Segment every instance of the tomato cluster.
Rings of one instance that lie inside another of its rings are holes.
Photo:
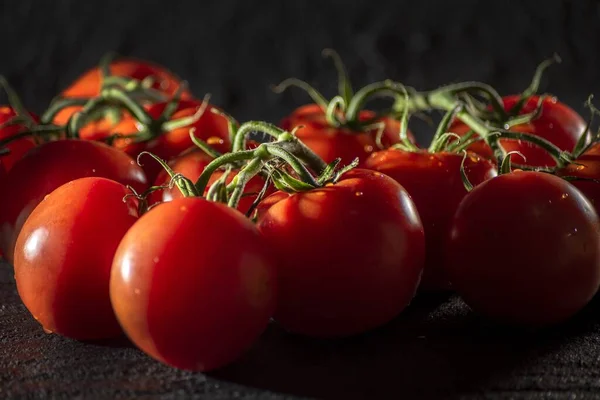
[[[182,369],[209,371],[236,361],[257,339],[272,320],[290,333],[321,338],[334,338],[360,334],[384,325],[397,317],[420,291],[456,291],[475,312],[507,324],[541,327],[566,321],[584,307],[600,288],[600,144],[583,117],[554,97],[536,94],[543,65],[524,94],[501,97],[491,86],[476,82],[450,85],[422,93],[392,81],[377,82],[354,92],[335,53],[329,52],[340,70],[339,94],[329,101],[305,83],[292,79],[277,87],[277,91],[296,84],[307,90],[315,102],[297,108],[276,125],[261,121],[240,123],[204,99],[196,98],[176,75],[161,66],[137,59],[108,57],[62,92],[39,117],[24,109],[12,89],[4,82],[10,105],[0,107],[0,185],[7,194],[0,210],[0,251],[13,266],[20,299],[44,330],[81,341],[127,335],[141,350],[160,361]],[[418,145],[408,127],[411,113],[444,111],[428,147]],[[383,110],[364,108],[369,99],[374,96],[391,98],[393,107]],[[262,133],[265,138],[255,142],[254,133]]]

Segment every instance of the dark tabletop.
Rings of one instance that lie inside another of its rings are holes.
[[[543,331],[527,332],[496,326],[472,314],[459,298],[443,295],[418,297],[406,312],[387,326],[364,336],[336,341],[316,341],[288,335],[273,325],[252,350],[236,363],[222,370],[208,375],[177,370],[150,359],[124,339],[109,342],[83,343],[44,333],[20,302],[9,265],[0,262],[0,398],[130,398],[135,397],[154,398],[267,399],[310,398],[353,399],[415,398],[547,398],[567,399],[600,397],[600,301],[596,300],[568,324]]]

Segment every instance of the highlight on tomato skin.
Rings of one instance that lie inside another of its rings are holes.
[[[573,162],[555,172],[557,176],[575,178],[569,182],[578,189],[589,199],[597,213],[600,215],[600,146],[593,146]]]
[[[26,153],[36,145],[34,140],[28,136],[14,141],[6,145],[6,149],[10,150],[8,154],[0,155],[5,172],[9,171],[16,162]],[[27,129],[26,125],[20,124],[1,126],[10,122],[13,118],[17,117],[17,114],[13,108],[9,106],[0,106],[0,140],[7,139]],[[34,113],[28,113],[34,122],[38,122],[39,118]]]
[[[378,133],[375,128],[365,132],[352,132],[345,128],[337,128],[330,126],[326,119],[324,110],[318,104],[308,104],[298,108],[288,116],[281,121],[281,127],[288,131],[296,130],[295,135],[313,151],[328,163],[339,157],[342,164],[350,164],[357,156],[362,164],[371,153],[381,150],[376,139]],[[392,118],[383,117],[380,121],[385,127],[382,134],[381,143],[384,148],[399,142],[400,122]],[[359,115],[359,121],[365,121],[375,117],[375,112],[368,110],[362,110]],[[409,138],[414,142],[414,135],[409,131]]]
[[[136,205],[122,200],[129,192],[123,184],[103,178],[90,177],[75,180],[59,187],[48,195],[33,211],[23,226],[16,243],[14,255],[14,269],[18,292],[25,306],[46,332],[59,334],[77,340],[103,339],[121,336],[122,332],[113,312],[109,296],[109,283],[111,266],[115,251],[124,234],[137,219]]]
[[[545,97],[542,102],[540,95],[530,96],[519,113],[521,115],[535,112],[541,101],[541,112],[531,122],[510,127],[510,131],[529,133],[546,139],[564,151],[572,152],[578,140],[586,130],[586,122],[578,113],[562,102],[558,101],[556,97]],[[506,152],[518,151],[525,157],[525,161],[517,154],[510,155],[513,162],[536,167],[555,166],[557,162],[545,151],[536,145],[529,142],[509,139],[500,139],[500,143]],[[492,149],[482,141],[470,145],[468,149],[489,159],[493,158]],[[462,136],[471,130],[460,121],[455,121],[448,130]],[[519,99],[519,95],[511,95],[502,98],[505,110],[508,111],[515,106]]]
[[[414,152],[392,149],[373,153],[365,162],[365,167],[385,174],[395,180],[405,188],[414,202],[424,227],[427,251],[424,272],[420,286],[421,290],[427,291],[450,290],[451,286],[449,279],[444,272],[442,251],[436,250],[441,248],[449,231],[451,222],[460,202],[467,193],[461,177],[461,165],[464,156],[462,154],[446,152],[430,153],[425,150]],[[470,152],[464,160],[464,170],[471,183],[477,185],[497,175],[496,168],[492,162]]]
[[[279,258],[278,271],[280,292],[275,321],[289,332],[320,338],[348,336],[362,333],[383,325],[395,318],[411,301],[417,289],[422,272],[425,253],[423,226],[410,196],[398,183],[385,175],[374,171],[356,169],[345,173],[337,183],[318,189],[292,194],[277,192],[263,201],[258,210],[257,225],[259,231]]]
[[[457,292],[472,309],[485,316],[504,323],[537,327],[552,325],[566,321],[582,309],[596,294],[600,285],[600,248],[599,231],[600,223],[592,205],[579,190],[565,180],[550,174],[539,172],[516,171],[493,178],[474,188],[462,201],[453,220],[450,234],[445,248],[447,272]]]
[[[46,196],[60,186],[75,179],[94,176],[108,178],[133,187],[137,191],[141,192],[147,188],[147,179],[142,169],[126,154],[119,150],[99,142],[69,139],[48,142],[34,148],[15,164],[4,180],[3,186],[9,188],[11,194],[0,209],[0,248],[9,262],[13,260],[14,246],[21,228],[32,211]]]
[[[154,208],[140,218],[127,233],[120,244],[114,259],[110,284],[111,301],[118,320],[129,338],[143,351],[159,361],[178,368],[199,371],[210,371],[234,362],[252,345],[266,328],[275,308],[277,292],[276,266],[271,252],[252,223],[240,213],[220,203],[210,202],[200,198],[187,197],[171,201]]]

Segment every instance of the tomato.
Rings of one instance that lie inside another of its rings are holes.
[[[252,223],[239,212],[219,203],[189,197],[174,200],[151,210],[140,218],[127,233],[120,244],[114,259],[110,287],[111,300],[118,319],[126,333],[137,346],[152,357],[172,366],[184,369],[206,371],[221,367],[235,360],[250,347],[266,327],[275,307],[276,289],[275,264],[268,248]]]
[[[597,213],[600,213],[600,183],[596,181],[600,181],[600,152],[597,146],[592,148],[579,157],[572,163],[556,171],[557,176],[568,177],[582,178],[578,180],[571,181],[571,184],[578,188],[592,203]]]
[[[358,156],[361,163],[372,153],[379,150],[376,141],[376,130],[358,133],[344,129],[331,127],[326,120],[325,114],[318,104],[309,104],[298,108],[281,122],[281,127],[288,131],[301,126],[296,132],[296,136],[311,149],[328,163],[332,162],[338,157],[342,159],[342,164],[346,165],[352,162]],[[382,144],[386,147],[399,141],[400,123],[393,118],[381,118],[385,126],[382,137]],[[364,109],[359,115],[361,122],[374,117],[375,113]],[[415,138],[410,134],[411,140]]]
[[[76,140],[59,140],[42,144],[31,151],[18,161],[8,174],[3,185],[9,193],[4,199],[0,214],[0,248],[10,262],[12,258],[16,239],[25,221],[32,211],[47,195],[60,186],[75,179],[92,176],[103,177],[117,181],[125,185],[129,185],[142,192],[147,186],[147,181],[142,170],[129,156],[118,150],[99,142]]]
[[[600,260],[599,219],[590,202],[573,186],[561,178],[546,173],[519,171],[498,176],[479,185],[463,199],[454,218],[447,246],[447,271],[456,290],[475,311],[503,322],[533,326],[543,326],[561,322],[572,316],[585,306],[596,293],[600,284]]]
[[[513,131],[536,135],[550,141],[562,150],[571,152],[586,129],[586,122],[577,112],[560,102],[554,97],[547,97],[541,104],[541,111],[538,117],[529,123],[514,126],[509,129]],[[553,166],[557,164],[548,153],[540,147],[529,142],[506,139],[501,139],[500,143],[507,152],[518,151],[526,157],[526,162],[518,155],[512,155],[512,161],[531,166]],[[473,144],[468,149],[490,159],[493,157],[492,150],[484,143],[480,141]],[[531,113],[537,109],[540,96],[531,96],[525,103],[519,115]],[[471,129],[460,121],[456,121],[448,130],[463,136]],[[514,95],[503,97],[504,107],[508,112],[518,101],[520,96]]]
[[[132,78],[140,81],[150,77],[155,78],[152,87],[170,97],[174,95],[181,84],[180,78],[175,75],[164,67],[147,61],[133,58],[121,58],[114,61],[110,64],[111,75]],[[92,98],[100,95],[102,83],[102,78],[99,67],[94,67],[79,77],[66,89],[60,95],[65,98]],[[114,123],[108,119],[102,118],[92,125],[82,129],[81,136],[85,137],[104,130],[118,132],[118,130]],[[66,108],[56,115],[53,122],[58,125],[65,125],[73,114],[83,107],[75,106]],[[191,98],[191,94],[187,91],[182,92],[182,99]]]
[[[35,146],[35,143],[33,139],[29,137],[27,137],[13,141],[5,146],[11,152],[0,156],[3,165],[6,171],[10,170],[14,164],[16,162],[29,150]],[[7,123],[17,116],[16,112],[9,106],[0,106],[0,141],[6,139],[26,130],[25,126],[21,124],[9,125],[1,128],[2,125]],[[36,115],[29,113],[36,123],[39,119]]]
[[[365,167],[384,173],[397,181],[407,190],[415,204],[424,226],[427,252],[424,273],[420,288],[426,290],[442,290],[451,288],[449,282],[444,273],[442,252],[438,251],[442,246],[449,231],[451,222],[458,205],[467,193],[461,178],[460,169],[463,155],[454,153],[442,152],[438,153],[418,152],[409,152],[391,149],[372,154],[365,162]],[[491,161],[482,158],[472,152],[465,160],[465,171],[471,183],[477,185],[495,176],[497,172]]]
[[[215,114],[210,110],[215,107],[209,106],[195,123],[163,133],[148,141],[133,144],[129,139],[117,140],[115,145],[134,157],[143,151],[148,151],[167,161],[171,160],[186,150],[192,148],[196,148],[190,137],[190,129],[195,128],[194,135],[205,141],[217,151],[226,152],[231,148],[227,118],[219,114]],[[203,104],[199,101],[193,100],[185,100],[180,102],[171,120],[176,120],[181,118],[193,116]],[[143,167],[149,179],[153,181],[162,169],[158,162],[144,162]],[[149,110],[150,115],[154,118],[160,117],[167,103],[160,103],[152,106]],[[127,132],[132,133],[136,132],[137,126],[132,122]]]
[[[412,300],[422,274],[425,250],[423,227],[413,202],[408,194],[397,182],[383,174],[369,170],[355,169],[343,175],[337,183],[319,189],[292,194],[277,192],[263,201],[258,214],[257,227],[269,245],[278,255],[280,262],[278,273],[280,293],[275,319],[285,329],[292,332],[317,337],[331,337],[358,334],[383,325],[398,315]]]
[[[194,150],[186,152],[169,163],[174,172],[180,174],[193,181],[198,179],[206,166],[212,161],[211,157],[201,150]],[[245,195],[241,198],[237,208],[241,213],[246,214],[256,199],[256,195],[261,191],[265,183],[264,179],[258,175],[250,180],[245,188]],[[152,205],[163,202],[168,202],[183,196],[178,188],[174,186],[173,188],[169,188],[153,192],[150,196],[149,204]],[[171,179],[166,171],[162,170],[155,181],[153,186],[167,186]],[[223,171],[218,170],[210,178],[205,194],[214,182],[222,176]],[[236,174],[233,170],[227,177],[227,183],[231,182]],[[271,189],[267,194],[273,193]]]
[[[137,219],[137,210],[133,203],[122,200],[129,191],[121,184],[104,178],[90,177],[72,181],[61,186],[47,196],[33,211],[23,226],[15,247],[14,260],[15,277],[19,294],[25,306],[48,333],[55,333],[78,340],[98,339],[120,336],[122,332],[111,307],[109,292],[110,269],[117,246],[125,233]]]

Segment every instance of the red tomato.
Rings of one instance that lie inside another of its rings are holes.
[[[582,155],[573,163],[556,171],[556,175],[563,177],[569,176],[583,179],[571,181],[571,184],[578,188],[591,202],[595,208],[596,212],[600,214],[600,183],[590,180],[592,179],[600,181],[600,152],[598,147],[593,147]]]
[[[186,150],[195,146],[190,138],[190,129],[195,128],[195,136],[205,141],[217,151],[226,152],[230,150],[231,146],[227,118],[221,115],[212,113],[210,109],[216,107],[209,106],[195,123],[164,133],[149,141],[133,144],[128,139],[116,140],[115,145],[134,157],[143,151],[148,151],[167,161],[171,160]],[[174,120],[194,115],[202,105],[201,101],[191,100],[185,100],[180,102],[175,113],[170,120]],[[153,181],[162,169],[158,163],[147,161],[143,167],[149,179]],[[167,103],[161,103],[152,106],[149,110],[150,115],[155,118],[159,118]],[[136,132],[137,127],[132,121],[127,132],[132,133]]]
[[[12,142],[5,146],[11,151],[9,153],[0,157],[6,171],[10,170],[16,161],[18,161],[27,151],[35,146],[35,142],[31,137],[26,137]],[[10,125],[0,129],[0,140],[6,139],[26,130],[26,127],[20,124]],[[7,123],[17,115],[15,111],[9,106],[0,106],[0,126]],[[38,117],[30,113],[31,116],[37,123]]]
[[[15,243],[20,230],[28,216],[44,197],[63,184],[79,178],[94,176],[108,178],[142,191],[147,187],[147,181],[142,170],[129,156],[118,150],[99,142],[75,140],[59,140],[42,144],[25,155],[8,174],[3,184],[5,188],[9,188],[10,196],[5,197],[0,213],[0,248],[9,261],[12,261]]]
[[[411,301],[417,288],[423,268],[425,246],[423,228],[414,204],[407,193],[397,182],[383,174],[368,170],[356,169],[347,173],[335,184],[311,191],[292,194],[278,192],[263,201],[256,225],[269,245],[279,256],[280,263],[278,272],[280,292],[275,318],[287,331],[316,337],[331,337],[358,334],[383,325],[398,315]]]
[[[204,169],[212,160],[206,153],[201,150],[194,150],[185,153],[174,159],[169,163],[174,172],[182,175],[193,181],[197,181]],[[262,177],[257,175],[249,181],[245,188],[245,194],[240,200],[237,209],[244,214],[249,210],[265,183]],[[176,186],[171,189],[166,189],[154,192],[150,196],[149,204],[151,205],[172,200],[183,197],[180,191]],[[162,170],[155,181],[154,186],[168,185],[170,181],[170,177],[166,171]],[[213,183],[222,176],[223,171],[219,170],[212,175],[207,186],[206,194]],[[227,178],[227,184],[232,181],[236,173],[232,171]],[[270,190],[268,194],[273,193]]]
[[[571,152],[584,132],[587,124],[580,115],[563,103],[557,101],[556,97],[548,97],[543,101],[540,115],[534,120],[529,123],[511,127],[510,131],[529,133],[543,138],[553,143],[562,150]],[[507,152],[518,151],[526,157],[526,162],[518,155],[512,155],[512,161],[531,166],[555,166],[555,162],[545,150],[529,142],[506,139],[501,139],[500,143]],[[491,159],[493,155],[491,149],[484,143],[480,141],[470,146],[469,150]],[[533,113],[536,109],[539,101],[539,96],[532,96],[527,101],[519,114]],[[448,130],[463,136],[470,129],[460,121],[456,121]],[[519,96],[514,95],[503,98],[505,110],[509,110],[517,103]]]
[[[496,177],[478,186],[463,199],[455,215],[447,247],[447,271],[456,290],[475,311],[503,322],[536,326],[542,326],[561,322],[572,316],[585,306],[596,293],[600,284],[600,260],[599,219],[590,202],[572,185],[560,178],[546,173],[518,171]]]
[[[152,88],[157,90],[168,96],[174,95],[181,84],[181,80],[165,67],[146,61],[133,58],[122,58],[111,62],[110,67],[112,75],[132,78],[140,81],[151,76],[155,79]],[[65,98],[90,98],[99,96],[102,84],[102,78],[99,67],[94,67],[79,77],[66,89],[60,94]],[[82,129],[81,136],[84,137],[100,132],[100,127],[104,131],[108,131],[107,135],[118,131],[117,127],[108,119],[101,119],[95,123]],[[73,114],[83,107],[68,107],[58,113],[53,122],[58,125],[65,125]],[[186,90],[182,95],[182,99],[191,98],[191,94]]]
[[[182,198],[156,207],[140,218],[124,237],[115,255],[110,285],[111,300],[118,319],[126,333],[137,346],[152,357],[172,366],[184,369],[206,371],[221,367],[235,360],[250,347],[266,327],[275,307],[276,293],[275,265],[268,248],[252,223],[238,212],[224,205],[199,198]]]
[[[449,279],[444,275],[443,264],[443,256],[440,250],[449,231],[452,218],[460,202],[467,193],[461,178],[460,169],[463,155],[454,153],[446,153],[408,152],[390,149],[372,154],[365,162],[365,167],[384,173],[397,181],[407,190],[415,204],[424,226],[427,252],[424,273],[420,288],[426,290],[442,290],[450,288]],[[473,185],[477,185],[497,175],[497,171],[491,162],[472,153],[465,160],[465,172]]]
[[[47,196],[35,209],[24,224],[16,244],[14,256],[15,277],[19,294],[25,306],[48,333],[55,333],[78,340],[98,339],[120,336],[122,332],[111,307],[109,292],[110,271],[116,248],[125,233],[138,217],[135,205],[122,199],[129,192],[122,184],[103,178],[91,177],[72,181],[58,188]]]
[[[343,129],[331,127],[326,120],[325,114],[318,104],[309,104],[300,107],[282,121],[281,125],[283,129],[290,131],[299,126],[305,126],[296,131],[296,136],[319,156],[329,163],[340,157],[344,166],[350,163],[358,156],[361,163],[372,153],[379,150],[376,141],[376,130],[360,133],[353,132]],[[399,141],[400,123],[392,118],[385,118],[381,120],[385,125],[381,143],[386,147]],[[375,113],[364,109],[360,114],[360,120],[364,121],[374,117]],[[410,134],[411,140],[415,138]]]

